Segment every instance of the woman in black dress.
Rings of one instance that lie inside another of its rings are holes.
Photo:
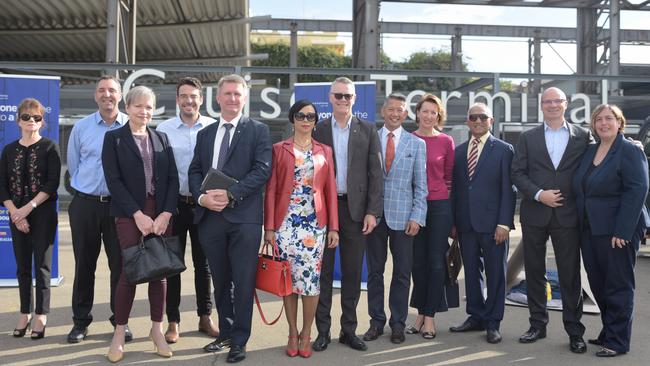
[[[31,323],[31,338],[34,340],[43,338],[50,308],[50,287],[52,252],[57,227],[56,194],[59,184],[61,165],[60,155],[56,143],[40,135],[40,130],[44,124],[45,108],[37,99],[27,98],[22,101],[18,108],[18,123],[21,133],[21,138],[5,146],[0,159],[0,200],[9,212],[14,255],[16,260],[20,302],[20,316],[13,333],[13,337],[23,337]],[[36,291],[35,296],[34,319],[31,319],[32,301],[32,257],[36,269],[35,274]]]

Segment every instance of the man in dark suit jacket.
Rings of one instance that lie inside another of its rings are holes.
[[[546,308],[546,240],[551,237],[555,255],[562,295],[564,327],[570,338],[570,351],[581,354],[587,350],[583,337],[585,328],[581,322],[582,310],[582,291],[580,275],[580,249],[577,211],[574,192],[571,187],[572,178],[586,149],[594,140],[590,132],[582,128],[566,122],[564,116],[567,106],[566,96],[560,89],[553,87],[544,91],[541,102],[545,123],[521,134],[517,144],[511,170],[512,181],[522,194],[520,217],[522,228],[528,304],[530,315],[530,328],[518,340],[523,343],[531,343],[546,336],[546,326],[548,322],[548,314]]]
[[[383,210],[382,194],[383,188],[382,170],[380,161],[381,149],[378,136],[374,124],[359,119],[352,115],[352,107],[356,99],[354,83],[349,78],[339,77],[332,83],[329,96],[333,111],[332,117],[318,122],[312,137],[320,142],[332,147],[335,159],[339,222],[341,269],[342,273],[341,290],[341,303],[342,309],[340,342],[358,350],[367,350],[365,343],[355,335],[357,324],[356,309],[359,299],[363,258],[366,246],[366,237],[374,228]],[[330,338],[333,273],[335,249],[325,248],[320,282],[321,290],[316,316],[318,336],[313,345],[315,351],[325,350],[332,339]]]
[[[230,347],[227,362],[239,362],[246,357],[246,344],[250,336],[256,271],[257,254],[261,240],[263,217],[263,190],[271,172],[272,150],[268,126],[242,115],[248,92],[245,80],[238,75],[229,75],[219,79],[217,101],[221,109],[221,116],[219,120],[199,132],[193,158],[188,173],[190,191],[198,205],[196,209],[195,223],[199,225],[199,240],[208,259],[213,280],[215,301],[218,305],[220,336],[203,349],[210,352]],[[218,189],[201,192],[200,186],[209,168],[215,168],[239,181],[226,189]],[[233,305],[219,301],[221,296],[230,296],[231,282],[234,287]]]
[[[514,228],[515,194],[512,187],[510,176],[513,148],[510,144],[492,136],[489,132],[493,122],[492,111],[484,103],[478,103],[469,108],[467,122],[471,134],[470,140],[460,145],[455,151],[455,157],[452,186],[452,207],[454,214],[454,222],[460,245],[464,266],[468,318],[462,325],[449,328],[453,332],[460,332],[487,329],[487,342],[492,343],[499,343],[502,339],[499,329],[500,323],[503,318],[505,305],[505,283],[509,236],[509,231]],[[482,288],[481,259],[483,260],[487,284],[487,299],[483,298]]]

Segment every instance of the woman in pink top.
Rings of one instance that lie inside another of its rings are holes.
[[[454,143],[451,137],[441,132],[447,115],[440,99],[434,95],[425,94],[416,106],[416,122],[418,129],[413,133],[426,142],[427,164],[426,168],[428,189],[426,226],[422,228],[415,238],[414,242],[412,275],[414,283],[410,305],[418,310],[418,315],[414,324],[407,327],[406,333],[411,334],[421,333],[424,339],[433,339],[436,334],[434,319],[435,313],[447,311],[449,307],[458,307],[458,286],[446,284],[447,273],[445,259],[445,254],[449,247],[448,238],[452,225],[452,215],[449,199],[454,159]]]

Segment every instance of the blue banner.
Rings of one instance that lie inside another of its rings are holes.
[[[18,106],[22,100],[29,97],[39,100],[45,108],[44,124],[40,134],[58,143],[59,139],[59,99],[60,77],[11,75],[0,74],[0,149],[4,149],[5,145],[20,138],[20,132],[17,122]],[[0,286],[17,286],[15,259],[9,225],[10,221],[7,209],[0,205]],[[52,263],[52,284],[57,286],[60,282],[58,267],[58,229],[54,244]]]
[[[320,82],[316,83],[295,83],[295,100],[307,99],[314,103],[318,111],[319,116],[318,120],[331,117],[332,109],[329,99],[329,94],[331,83],[327,82]],[[355,87],[356,101],[352,108],[353,115],[369,122],[374,123],[376,114],[376,85],[374,81],[369,82],[354,82]],[[337,248],[335,257],[334,280],[334,287],[340,288],[340,281],[342,277],[340,266],[339,248]],[[366,289],[368,273],[364,254],[362,273],[362,289]]]

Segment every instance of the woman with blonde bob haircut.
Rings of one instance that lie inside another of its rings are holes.
[[[581,236],[581,251],[590,286],[601,312],[602,328],[596,338],[587,342],[602,347],[595,354],[599,357],[613,357],[629,352],[634,304],[635,277],[634,272],[636,257],[640,242],[650,221],[644,202],[649,188],[647,159],[643,151],[625,138],[623,132],[626,121],[621,110],[615,105],[599,105],[591,115],[591,127],[599,142],[588,147],[579,166],[574,175],[572,185],[576,198]]]

